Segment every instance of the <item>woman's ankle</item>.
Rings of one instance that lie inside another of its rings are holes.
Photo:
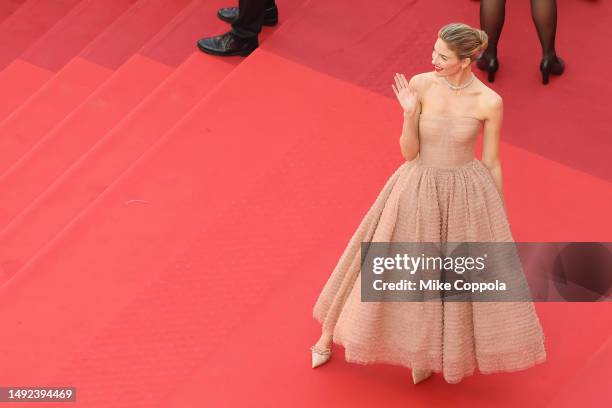
[[[316,347],[322,349],[326,349],[331,347],[333,336],[333,334],[329,333],[323,333],[319,339],[316,344]]]

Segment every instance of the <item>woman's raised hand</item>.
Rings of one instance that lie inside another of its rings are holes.
[[[408,82],[403,74],[396,73],[394,77],[396,83],[391,85],[397,98],[404,111],[409,114],[414,114],[416,111],[418,99],[418,95],[415,89],[409,86]]]

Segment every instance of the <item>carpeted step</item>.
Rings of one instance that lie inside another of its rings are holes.
[[[172,26],[185,22],[179,12],[194,10],[191,5],[202,1],[192,1],[188,10],[185,7],[189,0],[175,1],[165,6],[164,13],[153,7],[157,2],[153,0],[140,0],[119,17],[84,50],[61,70],[21,106],[0,124],[0,133],[4,135],[0,140],[0,175],[4,172],[35,145],[55,126],[88,97],[114,73],[118,63],[124,63],[138,51],[158,36],[159,30],[167,25]],[[173,45],[178,43],[171,40],[153,48],[163,55],[163,48],[174,53]],[[131,41],[123,41],[124,37],[129,37]]]
[[[0,118],[4,118],[11,112],[20,105],[87,45],[105,28],[116,19],[137,0],[121,0],[109,2],[105,0],[83,0],[71,10],[39,39],[18,57],[13,60],[0,74],[0,89],[5,97],[0,102]]]
[[[13,0],[11,1],[6,1],[0,2],[0,24],[7,18],[15,12],[22,4],[26,2],[26,0]]]
[[[53,1],[45,0],[29,0],[24,3],[0,23],[0,70],[4,69],[8,65],[32,44],[42,36],[82,0],[57,0]]]
[[[6,197],[0,231],[0,258],[3,268],[0,285],[9,278],[39,249],[93,201],[143,153],[212,89],[235,67],[234,62],[205,56],[197,51],[180,66],[154,91],[141,102],[53,182],[33,179],[29,182],[18,181],[14,187],[3,183],[0,195]],[[28,205],[9,221],[7,208],[18,209],[30,200]],[[39,191],[43,192],[32,200]],[[200,74],[206,72],[205,77]]]

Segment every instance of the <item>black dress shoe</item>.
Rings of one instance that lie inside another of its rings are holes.
[[[233,56],[238,55],[243,56],[247,56],[258,47],[258,38],[254,37],[249,39],[243,39],[234,35],[230,30],[224,34],[212,37],[203,38],[197,41],[198,48],[202,51],[213,55],[226,56]]]
[[[222,20],[227,22],[232,23],[238,18],[239,12],[239,7],[228,7],[224,8],[220,8],[217,13],[218,17]],[[277,6],[273,6],[275,7],[265,9],[264,16],[263,25],[270,26],[275,26],[278,22],[278,10]]]

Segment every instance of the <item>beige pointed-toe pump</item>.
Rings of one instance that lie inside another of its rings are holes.
[[[312,368],[315,368],[326,363],[331,357],[331,348],[327,349],[320,349],[315,346],[311,346],[310,348],[312,356]]]
[[[417,384],[423,381],[432,376],[432,371],[427,369],[413,369],[412,372],[413,384]]]

